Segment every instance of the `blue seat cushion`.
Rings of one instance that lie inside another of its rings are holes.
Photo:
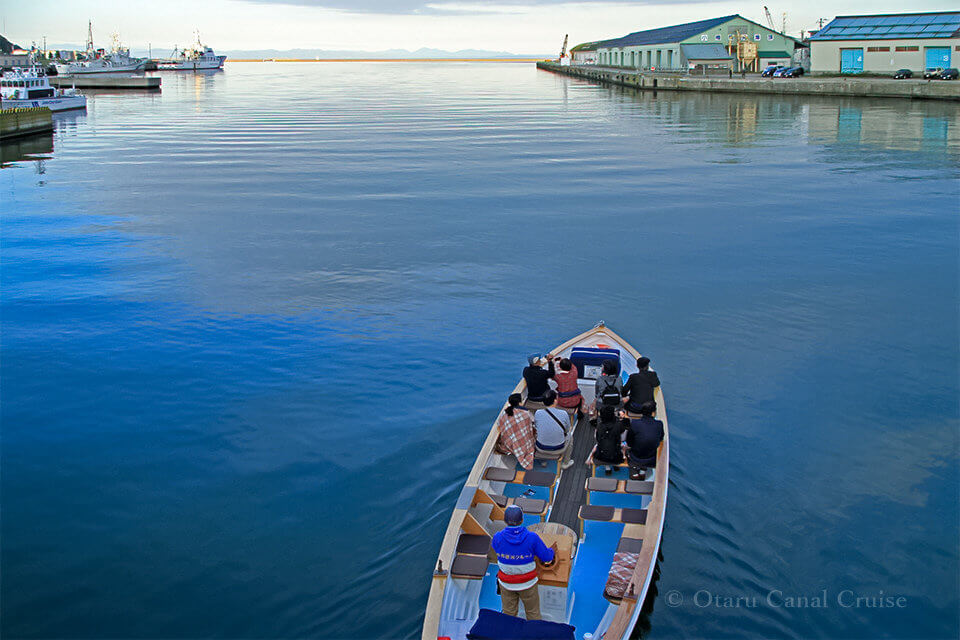
[[[466,636],[470,640],[575,640],[574,632],[575,628],[569,625],[540,620],[529,621],[488,609],[480,609],[478,619]]]
[[[620,374],[620,353],[618,349],[604,349],[593,347],[574,347],[571,351],[570,359],[577,368],[580,379],[596,379],[599,375],[604,361],[609,361],[613,362],[616,368],[616,373]]]

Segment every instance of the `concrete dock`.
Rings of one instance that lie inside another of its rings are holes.
[[[50,83],[54,86],[62,88],[74,87],[79,88],[129,90],[161,90],[161,78],[153,76],[130,76],[106,74],[89,74],[85,75],[49,76]]]
[[[591,65],[561,66],[554,62],[542,61],[537,63],[537,68],[602,83],[613,84],[647,90],[692,91],[771,94],[778,95],[807,95],[923,99],[960,101],[960,81],[922,80],[915,79],[899,80],[883,78],[839,77],[763,78],[753,74],[745,78],[717,76],[694,76],[682,74],[668,74],[642,73],[629,69],[606,67]]]
[[[52,113],[50,109],[45,107],[27,108],[5,109],[0,112],[0,140],[5,140],[48,132],[53,130]]]

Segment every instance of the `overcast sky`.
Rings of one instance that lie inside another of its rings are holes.
[[[164,48],[192,43],[194,29],[199,29],[205,42],[216,49],[277,49],[310,48],[370,51],[397,48],[481,49],[536,54],[558,51],[565,33],[570,33],[571,44],[623,35],[632,31],[737,13],[764,24],[763,5],[727,0],[710,1],[658,0],[639,2],[528,0],[497,0],[493,2],[470,0],[14,0],[0,2],[0,33],[24,47],[46,35],[48,43],[84,43],[88,18],[93,20],[95,43],[108,47],[112,32],[118,32],[126,46]],[[956,10],[944,2],[924,0],[806,0],[789,4],[768,0],[776,24],[786,10],[788,34],[815,28],[818,19],[848,14],[908,11]]]

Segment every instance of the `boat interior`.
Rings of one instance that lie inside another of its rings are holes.
[[[491,537],[504,527],[504,507],[514,503],[524,510],[524,525],[540,534],[546,543],[561,541],[561,557],[566,553],[568,561],[552,571],[541,571],[539,586],[542,619],[574,626],[577,639],[590,632],[597,638],[628,637],[635,623],[652,576],[662,531],[663,507],[666,499],[668,438],[665,434],[656,466],[642,471],[642,480],[631,480],[627,466],[593,465],[594,429],[586,415],[577,421],[575,410],[569,410],[573,427],[571,446],[573,465],[563,470],[559,460],[536,456],[533,469],[524,470],[513,455],[496,452],[497,429],[495,424],[458,500],[440,552],[427,609],[423,638],[465,639],[483,609],[500,611],[496,557],[490,546]],[[551,352],[556,356],[571,358],[578,367],[580,388],[586,408],[594,401],[594,389],[602,358],[618,357],[622,381],[636,371],[637,351],[601,324]],[[657,417],[667,425],[659,387],[656,391]],[[527,395],[522,380],[515,391]],[[530,410],[543,406],[525,402]]]

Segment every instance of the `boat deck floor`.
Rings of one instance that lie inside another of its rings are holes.
[[[585,482],[592,470],[585,463],[595,443],[594,429],[585,415],[577,424],[574,432],[571,455],[574,465],[562,472],[561,478],[555,493],[553,505],[548,521],[565,525],[574,531],[579,531],[579,524],[578,517],[581,505],[585,504],[586,498]]]

